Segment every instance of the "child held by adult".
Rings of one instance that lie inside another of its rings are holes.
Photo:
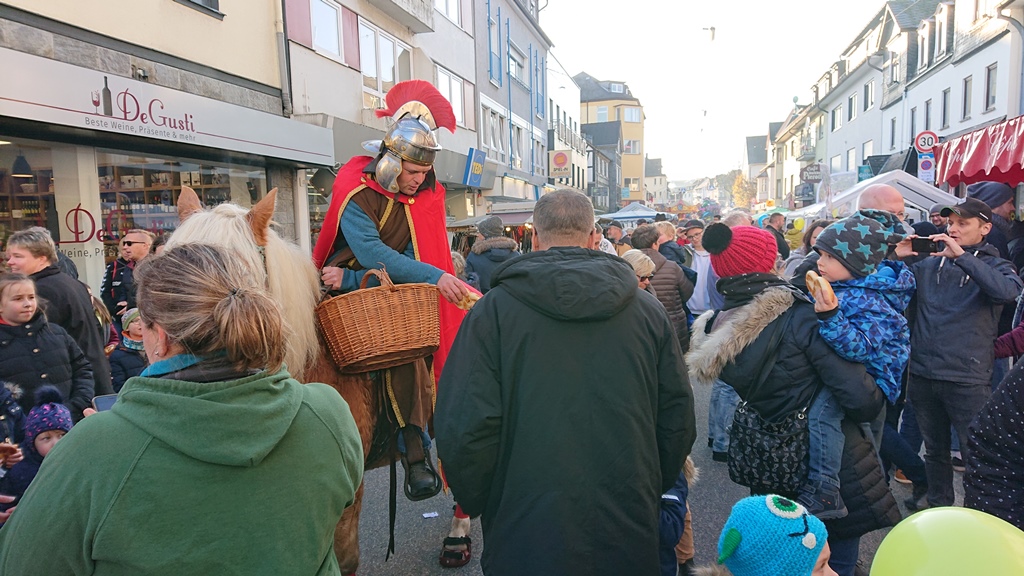
[[[44,384],[49,384],[57,388],[74,418],[80,418],[83,410],[90,402],[94,394],[93,369],[76,342],[62,327],[47,322],[45,315],[38,307],[34,282],[25,275],[11,273],[0,275],[0,379],[17,384],[24,391],[19,401],[23,411],[27,412],[32,408],[36,390]]]
[[[62,403],[63,399],[59,391],[53,386],[45,385],[36,390],[35,396],[37,404],[29,413],[25,425],[25,439],[22,445],[23,459],[13,466],[0,482],[0,493],[17,498],[12,504],[0,506],[5,510],[16,505],[36,476],[43,461],[53,447],[72,427],[71,413]]]
[[[121,342],[110,355],[110,360],[113,389],[115,393],[120,391],[127,379],[141,374],[148,364],[142,337],[142,324],[139,311],[136,307],[126,311],[121,320],[122,327]]]
[[[808,271],[807,286],[815,301],[820,334],[833,350],[847,361],[862,363],[891,404],[895,404],[901,393],[902,375],[909,359],[910,338],[908,324],[903,314],[916,289],[915,277],[905,264],[884,259],[890,248],[903,238],[865,214],[860,212],[829,226],[818,236],[813,248],[820,254],[818,265],[821,276]],[[844,414],[832,394],[823,388],[812,403],[808,416],[810,435],[809,479],[798,500],[814,515],[826,520],[845,517],[847,510],[839,495],[839,473],[843,448],[841,425]],[[882,424],[880,419],[873,434],[880,439]]]

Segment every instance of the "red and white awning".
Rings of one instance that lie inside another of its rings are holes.
[[[940,144],[934,149],[936,161],[936,181],[954,186],[984,181],[998,181],[1014,186],[1024,181],[1024,116],[1019,116],[1004,122],[985,127]]]

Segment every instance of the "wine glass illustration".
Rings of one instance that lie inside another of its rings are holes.
[[[91,99],[94,106],[95,113],[98,114],[98,107],[100,103],[100,93],[97,89],[91,92]]]

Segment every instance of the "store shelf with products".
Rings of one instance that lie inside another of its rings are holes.
[[[0,241],[12,232],[26,229],[33,226],[47,226],[48,220],[54,217],[54,199],[52,170],[34,170],[31,177],[9,175],[6,171],[0,171]]]
[[[101,205],[101,216],[105,229],[111,232],[113,241],[120,237],[119,231],[135,228],[145,229],[158,234],[174,230],[179,225],[176,209],[177,200],[183,185],[195,190],[205,206],[213,206],[230,200],[229,176],[223,169],[193,165],[162,165],[158,167],[116,165],[99,167],[99,182]]]

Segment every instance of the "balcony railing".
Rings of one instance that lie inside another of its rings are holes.
[[[408,27],[414,33],[421,33],[432,32],[434,28],[434,2],[430,0],[369,0],[367,1],[403,25]]]
[[[585,138],[580,134],[573,131],[567,124],[560,122],[550,122],[549,128],[555,131],[556,138],[566,143],[572,148],[581,154],[585,154],[587,142]]]

